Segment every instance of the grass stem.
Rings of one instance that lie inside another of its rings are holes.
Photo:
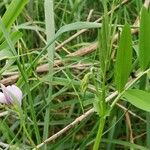
[[[99,146],[101,142],[103,131],[106,119],[107,118],[101,117],[100,119],[98,131],[95,141],[94,145],[93,150],[98,150],[99,148]]]

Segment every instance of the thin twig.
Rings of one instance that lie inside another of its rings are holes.
[[[87,20],[88,21],[90,21],[92,14],[94,10],[92,9],[91,9],[88,15]]]
[[[146,132],[145,132],[141,134],[136,136],[135,138],[134,136],[134,140],[135,140],[142,137],[143,136],[144,136],[148,133]]]
[[[134,113],[128,109],[124,106],[118,103],[115,104],[126,112],[128,111],[128,113],[129,113],[133,116],[146,123],[146,120]]]
[[[130,116],[128,111],[126,111],[125,114],[126,121],[128,128],[129,133],[129,137],[128,137],[131,143],[134,143],[133,134],[131,123],[131,121]]]
[[[5,112],[0,112],[0,117],[2,117],[8,115],[10,113],[7,111],[3,111]]]

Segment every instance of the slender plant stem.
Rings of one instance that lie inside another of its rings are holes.
[[[100,67],[102,70],[102,83],[101,87],[102,91],[101,95],[99,97],[99,106],[100,118],[98,132],[96,136],[96,139],[94,145],[93,150],[98,150],[99,148],[99,144],[100,146],[103,131],[105,123],[106,117],[105,117],[107,112],[106,111],[106,103],[105,99],[106,93],[106,73],[108,65],[110,60],[109,57],[109,53],[108,40],[109,36],[108,33],[109,35],[108,20],[108,16],[106,15],[103,19],[102,28],[99,36],[103,37],[106,41],[103,41],[102,44],[101,48],[103,49],[102,52],[100,50]],[[104,10],[104,14],[107,14],[107,3],[105,0],[103,3]],[[102,62],[101,58],[102,60],[102,54],[104,58],[103,62]]]
[[[94,145],[93,150],[98,150],[99,148],[100,142],[101,144],[102,135],[105,123],[106,119],[107,118],[101,117],[100,119],[98,131]]]
[[[20,130],[22,130],[22,128],[25,133],[28,139],[33,147],[37,147],[36,146],[29,133],[25,125],[25,120],[22,109],[18,107],[20,107],[21,106],[18,106],[14,108],[18,108],[15,110],[17,110],[20,120],[21,127]],[[19,132],[15,135],[18,136],[17,134],[19,134]]]
[[[26,134],[26,135],[30,142],[33,147],[37,147],[36,146],[31,137],[27,130],[25,125],[23,121],[22,125],[23,129]]]

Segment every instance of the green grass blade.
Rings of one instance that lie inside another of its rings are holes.
[[[150,22],[150,15],[148,11],[147,11],[145,7],[142,8],[140,23],[139,40],[139,60],[140,66],[142,70],[146,70],[149,67],[150,63],[150,46],[149,42],[150,36],[150,30],[149,26]],[[147,145],[150,149],[150,131],[149,126],[150,128],[150,113],[148,113],[146,114],[147,122]],[[145,76],[141,78],[140,87],[140,88],[145,89],[146,85],[146,76]]]
[[[76,30],[85,29],[96,28],[100,28],[101,27],[101,23],[89,22],[74,22],[76,23],[72,23],[64,26],[59,29],[56,34],[57,37],[63,33],[66,32]]]
[[[22,11],[25,5],[26,3],[27,5],[28,0],[13,0],[9,6],[7,10],[4,15],[3,14],[2,20],[4,24],[7,29],[11,29],[10,28],[18,16]],[[2,32],[0,29],[0,39],[2,36]]]
[[[109,35],[110,31],[108,15],[106,15],[107,13],[105,12],[105,17],[103,18],[102,25],[101,29],[100,29],[98,37],[99,38],[98,42],[99,40],[99,50],[100,64],[103,75],[104,77],[105,75],[103,74],[105,74],[107,66],[108,64],[106,63],[110,61],[108,59],[109,54],[108,56],[109,52]],[[105,3],[107,2],[102,2],[104,3],[103,6],[104,4],[104,9],[108,9],[106,7],[106,5]]]
[[[149,28],[150,22],[150,15],[144,6],[142,9],[140,23],[139,39],[139,59],[140,65],[142,69],[143,70],[147,69],[149,67],[150,61],[150,45],[149,41],[150,37],[150,26]]]
[[[103,142],[110,143],[118,145],[122,145],[124,149],[125,147],[134,148],[137,150],[148,150],[150,149],[143,147],[145,146],[142,146],[135,144],[124,141],[118,140],[112,139],[114,140],[102,139]]]
[[[14,44],[24,35],[20,32],[18,31],[15,32],[13,32],[10,36],[11,39]],[[7,41],[5,41],[1,44],[0,45],[0,50],[7,49],[9,49],[9,45],[8,45]]]
[[[110,119],[110,125],[109,126],[110,130],[108,134],[108,140],[113,140],[115,134],[116,126],[113,125],[115,125],[117,121],[117,117],[115,116],[114,115],[111,121]],[[112,143],[108,143],[107,148],[107,150],[114,149]]]
[[[44,9],[45,7],[45,16],[46,30],[47,42],[50,42],[55,36],[55,26],[54,19],[53,0],[49,1],[50,0],[45,0]],[[50,102],[52,99],[52,85],[50,84],[49,87],[49,94],[47,100],[46,99],[47,104],[49,104],[47,108],[46,109],[44,120],[44,127],[43,136],[43,140],[47,139],[49,134],[49,129],[50,113]],[[54,55],[55,49],[55,45],[54,43],[50,45],[47,49],[48,55],[49,71],[49,83],[50,83],[52,82],[53,78],[53,71]],[[46,144],[44,147],[45,150],[47,149],[47,148]]]
[[[118,91],[120,92],[124,89],[125,85],[126,84],[131,70],[132,62],[132,46],[131,31],[130,26],[127,24],[126,24],[123,29],[121,36],[120,42],[119,43],[119,47],[117,51],[117,55],[115,67],[115,81],[117,88]]]
[[[0,60],[7,59],[8,59],[3,67],[1,68],[0,73],[1,74],[6,70],[15,62],[16,58],[10,49],[9,45],[5,39],[4,41],[0,46],[0,58],[1,56]],[[14,44],[22,37],[22,33],[18,31],[14,32],[10,35],[10,38],[13,44]],[[9,59],[7,58],[11,58]]]

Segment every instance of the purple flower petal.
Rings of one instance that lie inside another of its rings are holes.
[[[15,100],[19,100],[18,101],[21,105],[22,97],[22,92],[17,86],[13,85],[11,86],[7,86],[6,88],[8,91],[9,92],[17,99]],[[14,98],[10,96],[12,99]]]
[[[11,98],[9,93],[6,87],[2,84],[1,83],[1,87],[6,100],[7,105],[8,104],[12,103],[12,98]]]
[[[0,103],[2,103],[6,104],[7,102],[5,97],[3,93],[1,91],[0,93]]]
[[[5,101],[6,104],[11,104],[15,102],[15,101],[19,102],[20,106],[21,105],[22,99],[22,91],[15,85],[7,86],[6,88],[2,83],[1,86],[3,92],[2,94],[2,91],[0,95],[3,103]]]

